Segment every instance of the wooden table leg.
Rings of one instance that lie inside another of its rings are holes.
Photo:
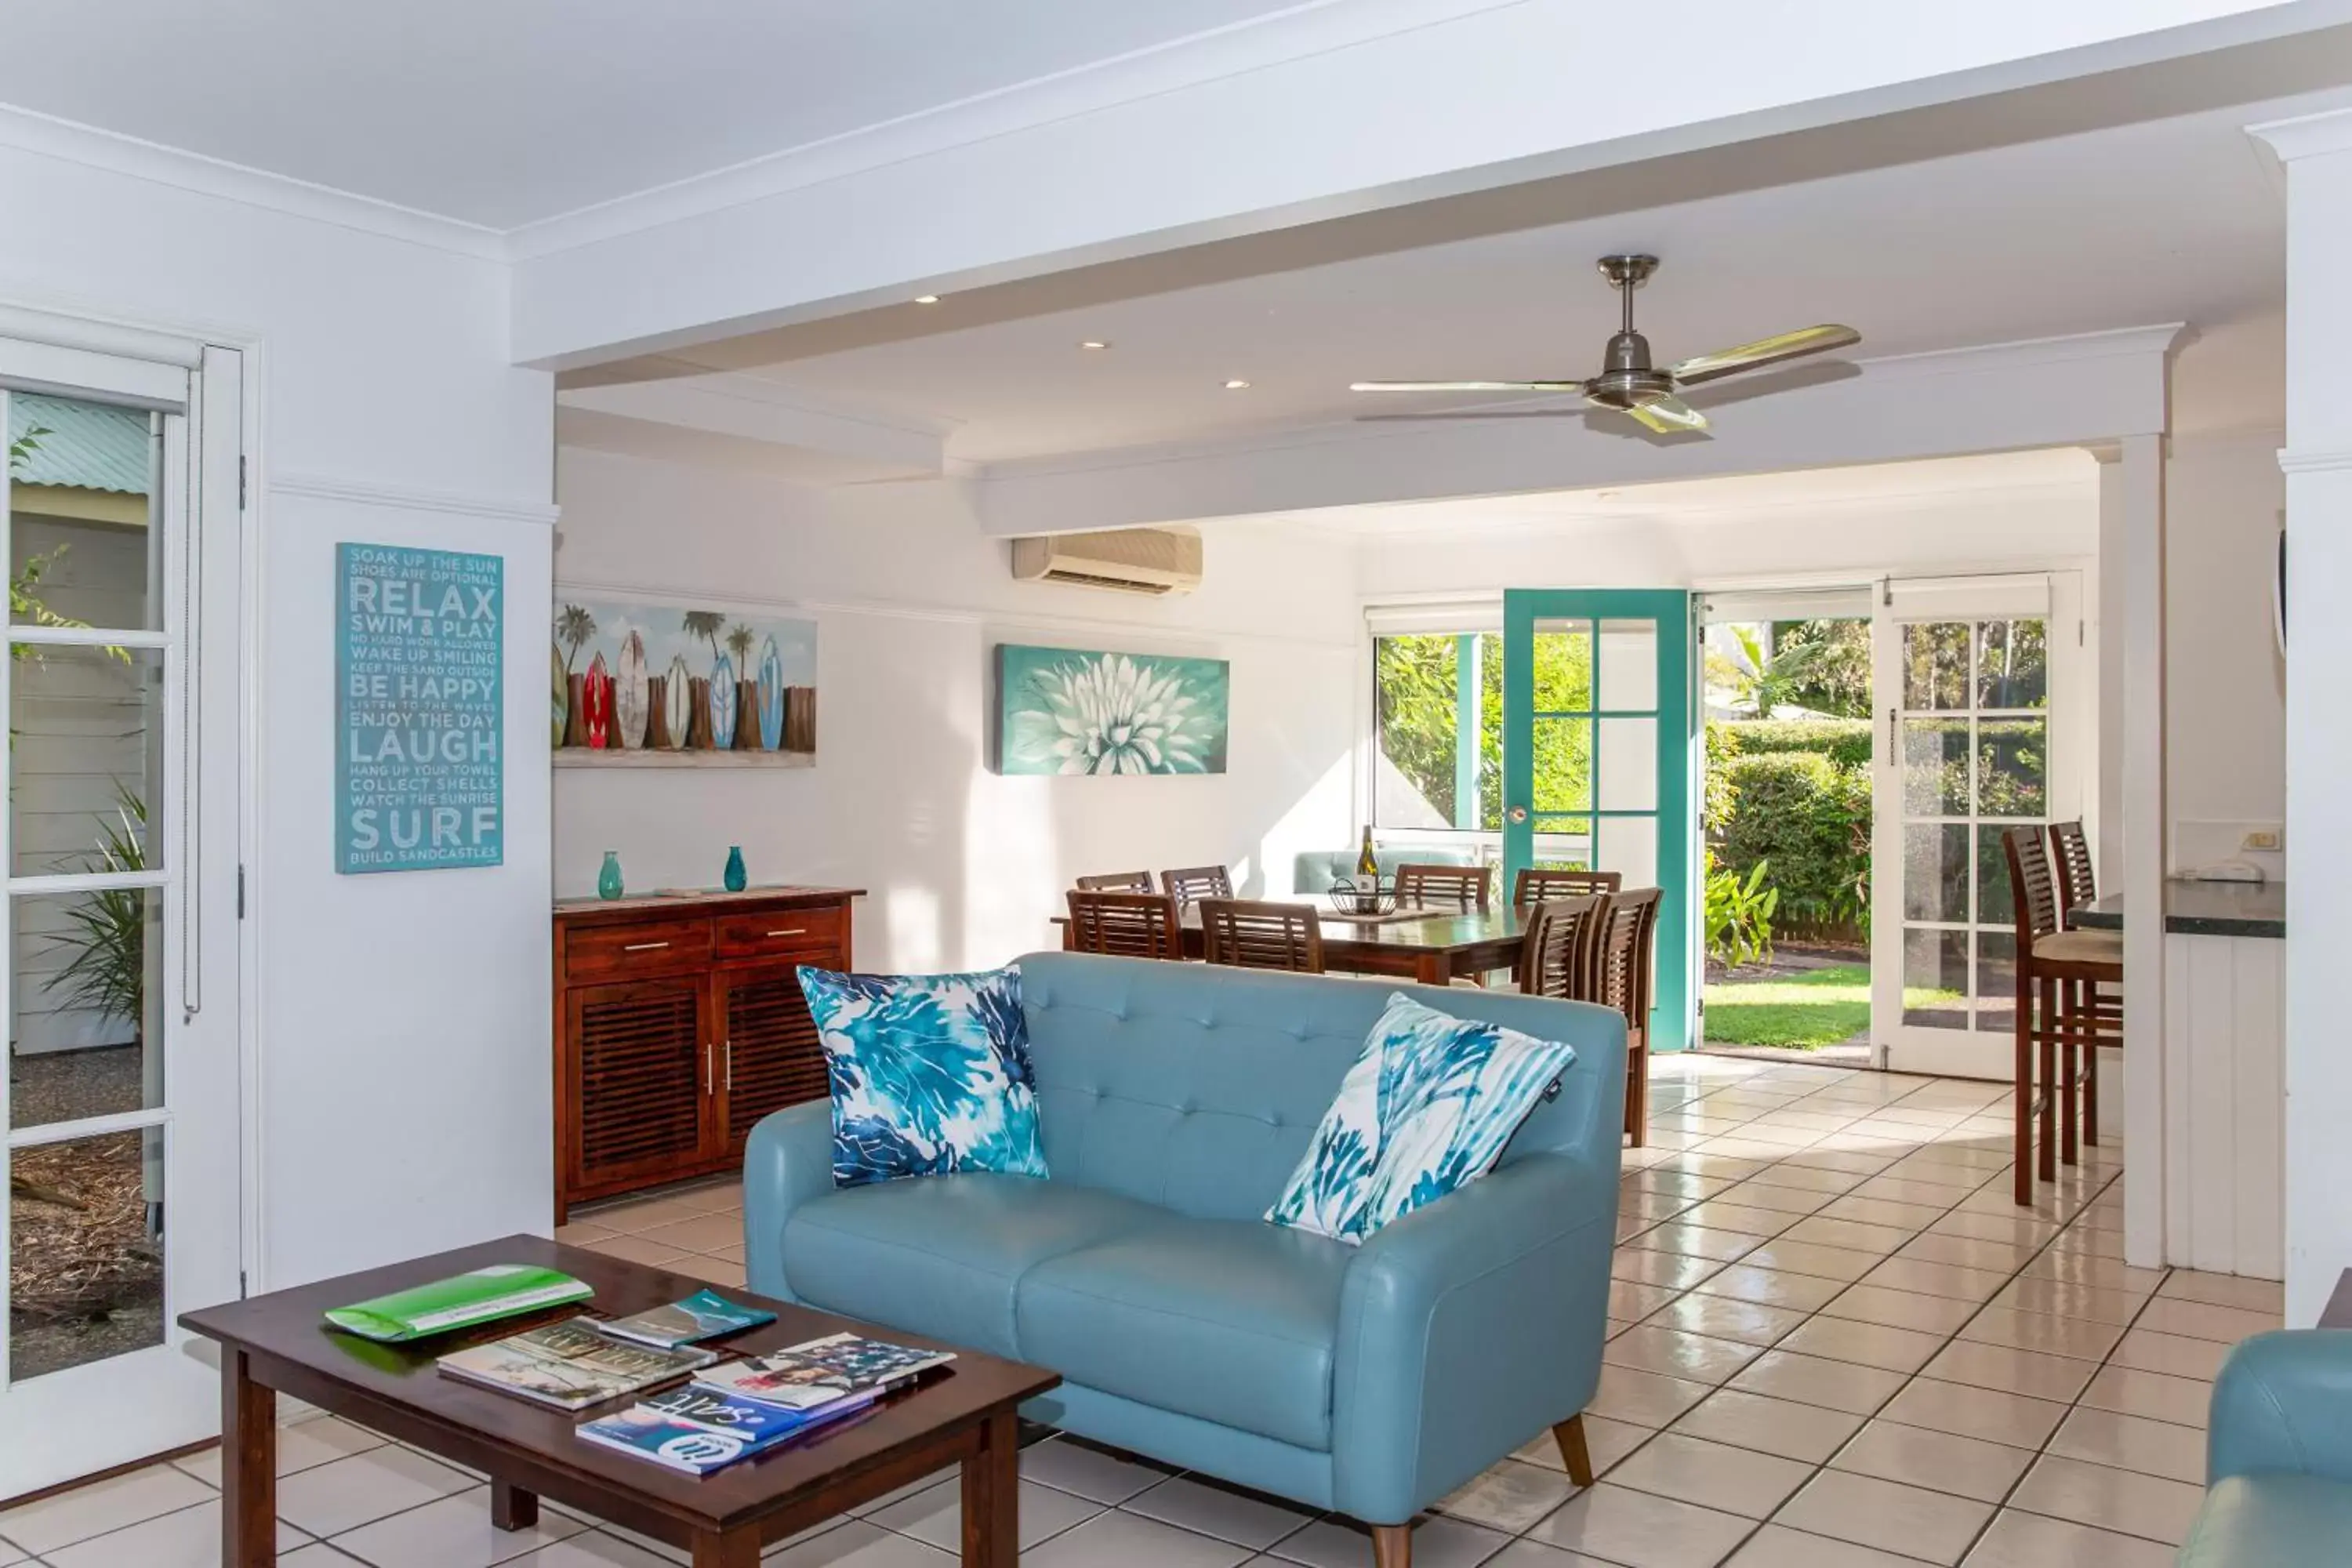
[[[276,1563],[275,1469],[276,1434],[274,1390],[252,1381],[247,1352],[225,1346],[222,1363],[222,1562],[226,1568],[271,1568]]]
[[[962,1462],[961,1479],[962,1561],[965,1568],[1016,1568],[1018,1554],[1018,1433],[1016,1417],[1008,1410],[989,1418],[983,1429],[981,1449]]]
[[[492,1479],[491,1511],[493,1525],[501,1531],[520,1531],[536,1527],[540,1519],[540,1500],[537,1494],[496,1479]]]
[[[1443,987],[1447,984],[1451,974],[1451,954],[1442,950],[1430,950],[1415,956],[1415,978],[1419,984]]]
[[[691,1550],[692,1568],[757,1568],[761,1556],[761,1542],[757,1529],[740,1528],[725,1533],[698,1534],[695,1537]]]

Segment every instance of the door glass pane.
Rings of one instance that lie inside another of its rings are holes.
[[[78,1139],[7,1152],[11,1193],[8,1241],[9,1378],[14,1383],[163,1343],[163,1131],[158,1128]]]
[[[147,1046],[161,1039],[162,900],[144,889],[19,898],[12,900],[12,1001],[9,1118],[12,1128],[26,1128],[152,1108],[163,1104],[162,1053]]]
[[[2047,705],[2046,623],[2040,619],[1979,623],[1979,661],[1976,706],[1982,709],[2041,709]]]
[[[2040,719],[1986,719],[1979,720],[1977,784],[1979,794],[1976,813],[1983,816],[2005,818],[2041,818],[2047,814],[2046,721]]]
[[[1401,634],[1375,639],[1375,676],[1379,741],[1373,784],[1373,821],[1380,827],[1415,829],[1500,829],[1502,639],[1499,634]],[[1463,735],[1462,659],[1466,650],[1471,661],[1471,732]]]
[[[1903,1021],[1907,1025],[1937,1028],[1963,1029],[1969,1027],[1967,995],[1969,942],[1969,932],[1913,928],[1905,931]]]
[[[1592,808],[1591,751],[1591,721],[1584,718],[1536,720],[1531,724],[1532,777],[1532,808],[1538,813],[1583,812]]]
[[[1654,811],[1657,807],[1657,720],[1650,718],[1603,718],[1597,721],[1598,808],[1606,811]]]
[[[1570,712],[1589,710],[1592,706],[1592,622],[1581,620],[1549,620],[1536,622],[1533,637],[1533,706],[1536,712]]]
[[[1612,711],[1655,711],[1657,708],[1657,634],[1654,621],[1606,621],[1601,624],[1598,681],[1598,708]]]
[[[1969,918],[1970,830],[1965,825],[1906,824],[1905,830],[1905,919],[1914,921],[1966,923]]]
[[[12,525],[12,622],[18,624],[75,624],[121,629],[160,629],[162,605],[150,586],[160,578],[160,530],[151,527],[151,510],[160,502],[152,481],[160,416],[65,396],[13,393],[6,398],[9,499]]]
[[[1589,844],[1592,831],[1592,819],[1583,815],[1537,815],[1532,817],[1533,832],[1540,838],[1546,840],[1573,841]],[[1538,847],[1538,853],[1549,853]]]
[[[1906,625],[1903,628],[1904,708],[1936,710],[1966,710],[1969,706],[1971,637],[1969,622],[1943,622]]]
[[[1902,721],[1905,813],[1913,816],[1966,816],[1969,808],[1969,721],[1965,719],[1911,719]]]
[[[163,761],[160,650],[16,644],[11,648],[10,752],[13,873],[19,877],[142,868],[160,863],[160,836],[148,814]]]
[[[1655,817],[1603,817],[1596,823],[1594,869],[1618,871],[1625,889],[1658,886],[1658,830]]]
[[[1977,1027],[1986,1030],[2012,1030],[2015,1026],[2014,1000],[2016,994],[2016,944],[2014,932],[1981,929],[1977,934]]]

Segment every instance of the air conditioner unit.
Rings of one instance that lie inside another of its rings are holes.
[[[1044,581],[1156,595],[1190,593],[1202,580],[1202,545],[1198,530],[1189,527],[1125,529],[1015,539],[1012,542],[1012,574],[1018,581]]]

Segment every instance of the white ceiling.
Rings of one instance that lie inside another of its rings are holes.
[[[950,455],[982,462],[1228,435],[1355,416],[1371,405],[1345,388],[1352,378],[1549,378],[1590,374],[1615,320],[1615,300],[1591,265],[1606,250],[1654,249],[1665,264],[1639,299],[1640,323],[1666,361],[1816,321],[1843,321],[1864,332],[1864,356],[1902,354],[2180,320],[2200,330],[2176,412],[2184,429],[2275,423],[2283,399],[2284,196],[2278,173],[2242,127],[2309,104],[2296,100],[2220,110],[1134,297],[792,359],[751,370],[782,384],[952,427]],[[672,357],[742,369],[741,345],[720,345]],[[1461,406],[1438,396],[1380,408]]]
[[[369,5],[317,0],[69,0],[9,5],[0,63],[0,102],[500,231],[1301,5],[1299,0],[398,0]]]

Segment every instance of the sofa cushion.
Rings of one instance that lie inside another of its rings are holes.
[[[2279,1472],[2226,1477],[2210,1487],[2200,1513],[2176,1561],[2180,1568],[2244,1568],[2342,1563],[2352,1559],[2352,1484],[2317,1476]]]
[[[796,1298],[816,1307],[1012,1358],[1021,1358],[1015,1332],[1015,1289],[1024,1273],[1044,1261],[1098,1241],[1158,1224],[1166,1215],[1140,1202],[1096,1189],[1023,1177],[971,1173],[851,1187],[820,1196],[796,1209],[784,1227],[781,1252],[785,1282]]]
[[[1341,1285],[1354,1249],[1324,1237],[1260,1223],[1170,1217],[1151,1227],[1068,1251],[1030,1270],[1019,1289],[1018,1333],[1022,1359],[1052,1368],[1076,1384],[1307,1447],[1328,1450],[1331,1441],[1331,1384]]]

